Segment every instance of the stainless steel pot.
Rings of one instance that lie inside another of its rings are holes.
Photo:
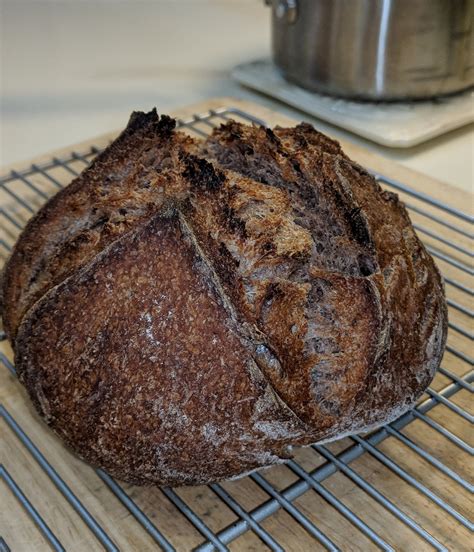
[[[375,100],[393,100],[423,98],[448,94],[474,86],[474,0],[265,0],[272,8],[272,36],[274,61],[286,78],[308,89],[337,96]]]

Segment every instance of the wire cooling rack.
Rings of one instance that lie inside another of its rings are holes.
[[[375,173],[381,185],[399,193],[410,211],[415,227],[444,274],[450,313],[448,347],[439,373],[416,407],[394,422],[364,436],[354,436],[335,443],[299,449],[287,464],[252,474],[242,480],[188,489],[159,488],[151,490],[153,500],[143,500],[140,489],[119,483],[101,469],[96,470],[97,476],[122,505],[126,516],[133,517],[136,530],[148,533],[150,545],[167,551],[191,549],[202,551],[222,550],[396,550],[455,549],[472,528],[469,498],[474,488],[470,481],[467,466],[474,451],[467,438],[467,424],[474,420],[467,407],[472,389],[473,361],[469,354],[472,343],[472,258],[472,217],[400,182]],[[101,149],[94,146],[0,177],[0,255],[5,259],[28,218],[53,194],[81,172]],[[106,530],[104,521],[93,514],[51,461],[41,443],[2,405],[0,409],[8,433],[20,442],[32,462],[37,464],[96,539],[108,551],[143,549],[130,543],[122,544]],[[31,488],[22,488],[21,478],[14,479],[8,469],[8,457],[0,468],[1,478],[30,517],[52,549],[59,551],[66,549],[50,526],[44,504],[30,502]],[[216,126],[231,118],[250,123],[265,124],[254,116],[234,108],[222,108],[179,121],[179,126],[203,138]],[[195,536],[192,544],[185,548],[177,537],[176,525],[169,524],[172,518],[184,521],[184,530]],[[16,372],[7,352],[0,352],[6,378]],[[202,502],[205,494],[215,507],[203,512]],[[0,536],[0,552],[9,550],[9,543]]]

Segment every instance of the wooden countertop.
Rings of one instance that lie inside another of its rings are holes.
[[[150,536],[89,466],[71,454],[33,412],[24,390],[14,376],[2,365],[0,372],[0,396],[3,404],[93,516],[121,550],[155,550],[156,545]],[[101,550],[101,545],[7,425],[1,422],[0,460],[67,550]],[[446,512],[368,453],[349,465],[360,475],[450,550],[471,550],[472,541],[468,530]],[[323,485],[397,550],[430,550],[430,546],[342,473],[336,472]],[[403,469],[466,517],[472,516],[473,502],[467,490],[434,467],[395,437],[390,437],[377,447]],[[178,551],[193,549],[205,540],[192,524],[179,512],[160,489],[135,487],[123,483],[123,487]],[[343,143],[346,152],[362,165],[423,191],[444,202],[472,214],[472,197],[467,193],[410,170],[353,144]],[[311,489],[295,501],[295,505],[343,550],[374,550],[375,545]],[[12,550],[49,550],[47,543],[15,498],[3,485],[2,491],[1,534]],[[472,462],[468,454],[420,420],[416,420],[403,430],[403,434],[467,480]],[[176,488],[175,493],[190,506],[213,531],[217,532],[238,518],[208,487]],[[318,550],[323,548],[281,507],[261,524],[285,550],[298,551]],[[218,98],[177,110],[175,114],[182,118],[224,106],[238,107],[266,121],[270,125],[295,123],[286,117],[255,104],[228,98]],[[222,483],[222,487],[248,511],[270,498],[251,479]],[[437,405],[428,416],[466,442],[473,439],[467,421],[443,405]],[[472,250],[472,241],[429,219],[413,213],[413,221]],[[287,467],[279,466],[263,472],[264,477],[278,489],[283,489],[297,478]],[[228,545],[231,550],[259,551],[267,549],[251,530]],[[309,472],[325,460],[310,449],[300,449],[295,452],[296,461]],[[445,275],[472,287],[472,277],[437,258],[439,265]],[[447,352],[442,365],[461,378],[469,368],[462,360]],[[471,340],[450,330],[448,344],[466,355],[471,354]],[[447,285],[447,295],[450,300],[472,309],[472,298],[455,287]],[[472,331],[472,317],[450,308],[450,321]],[[104,146],[114,133],[81,143],[73,148],[81,152],[91,145]],[[451,397],[453,402],[466,410],[470,407],[470,395],[466,389]],[[467,230],[469,224],[429,206],[427,210]],[[452,256],[453,249],[423,234],[423,241]],[[349,438],[327,445],[334,454],[351,445]],[[69,153],[71,147],[35,159],[36,164]],[[431,386],[439,391],[451,382],[439,373]],[[453,252],[455,258],[472,267],[472,259],[462,253]],[[9,345],[3,341],[0,346],[7,359],[13,359]],[[4,168],[2,174],[11,169],[22,170],[29,162]],[[414,205],[423,205],[418,199],[400,194]],[[0,202],[11,200],[0,195]]]

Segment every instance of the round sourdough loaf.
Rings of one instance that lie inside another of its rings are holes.
[[[343,153],[338,144],[306,124],[272,130],[230,121],[201,143],[175,130],[172,118],[134,112],[126,129],[76,180],[50,200],[28,224],[17,243],[3,274],[3,319],[14,350],[18,373],[43,419],[77,454],[121,479],[140,484],[200,484],[236,476],[290,458],[292,446],[335,439],[391,421],[411,407],[430,382],[441,359],[446,338],[447,314],[442,281],[434,262],[416,236],[405,209],[395,194],[382,190],[372,177]]]

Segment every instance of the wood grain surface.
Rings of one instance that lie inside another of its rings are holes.
[[[159,549],[156,543],[103,482],[93,469],[69,452],[33,411],[23,388],[5,366],[0,366],[0,401],[121,551],[145,551]],[[3,420],[0,424],[0,460],[67,551],[100,551],[103,547]],[[450,550],[461,551],[473,550],[469,531],[453,517],[375,458],[367,453],[350,464],[351,468]],[[344,474],[338,472],[324,481],[324,486],[354,512],[396,550],[409,551],[432,550],[431,546],[379,504]],[[425,486],[467,518],[472,519],[473,502],[470,493],[458,483],[433,466],[396,437],[389,437],[377,448]],[[161,489],[135,487],[123,483],[124,489],[178,551],[189,551],[207,540],[173,504]],[[472,213],[472,196],[396,164],[354,145],[343,143],[344,150],[357,162],[464,211]],[[309,490],[294,502],[295,506],[333,540],[341,550],[377,550],[376,545],[313,490]],[[13,552],[50,550],[48,543],[3,481],[1,495],[0,533]],[[421,420],[415,420],[401,432],[466,480],[473,465],[469,454]],[[238,516],[208,487],[176,488],[175,492],[215,533],[238,520]],[[260,524],[286,550],[298,552],[324,549],[283,507]],[[193,114],[228,106],[237,107],[262,119],[269,125],[291,125],[295,122],[263,107],[231,98],[218,98],[179,110],[175,115],[185,119]],[[269,496],[250,478],[237,481],[225,482],[220,485],[248,511],[268,500]],[[444,405],[438,405],[427,415],[464,441],[472,443],[472,433],[467,421]],[[440,224],[413,212],[413,222],[471,251],[472,241]],[[84,151],[92,145],[103,148],[116,132],[33,159],[36,164],[76,151]],[[280,491],[298,479],[285,465],[262,471],[266,479]],[[230,550],[257,551],[269,549],[251,530],[227,545]],[[424,242],[472,267],[472,257],[419,231]],[[466,230],[469,224],[401,192],[400,197],[415,207],[419,206]],[[307,472],[324,463],[324,459],[312,449],[299,449],[294,453],[297,461]],[[472,276],[436,257],[437,263],[445,276],[472,288]],[[447,298],[473,311],[472,296],[451,285],[446,285]],[[458,376],[464,376],[470,366],[447,351],[442,365]],[[470,356],[472,340],[451,329],[448,338],[449,345]],[[472,333],[472,317],[451,307],[449,321]],[[467,411],[471,406],[470,391],[462,389],[450,400]],[[354,443],[350,438],[327,445],[336,454]],[[437,374],[432,389],[441,390],[452,382],[445,375]],[[44,178],[33,176],[32,180],[47,193],[52,191]],[[2,168],[0,175],[26,168],[30,163]],[[12,360],[11,347],[3,340],[0,350],[8,360]],[[56,177],[66,184],[73,175],[59,168]],[[0,192],[0,203],[13,202],[5,192]],[[2,238],[12,243],[14,228]],[[17,216],[26,220],[30,214],[25,208]],[[81,170],[85,165],[78,159],[76,169]]]

